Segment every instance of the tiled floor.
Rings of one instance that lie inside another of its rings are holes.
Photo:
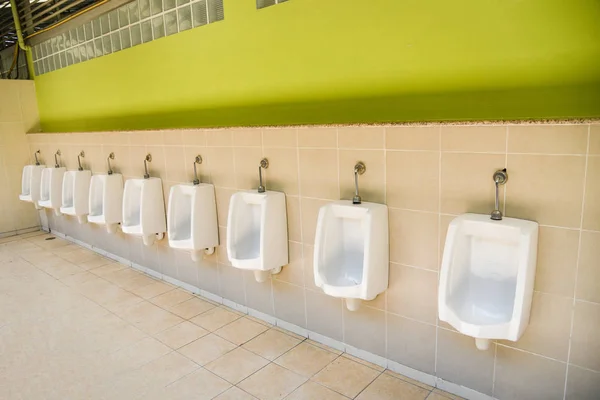
[[[39,233],[0,240],[0,355],[0,399],[229,399],[286,399],[290,400],[309,399],[418,399],[441,400],[456,397],[239,313],[157,280],[63,240]]]

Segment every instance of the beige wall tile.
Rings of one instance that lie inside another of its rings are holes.
[[[337,150],[325,149],[300,149],[299,154],[300,184],[300,192],[302,196],[325,199],[337,200],[339,196],[338,163]]]
[[[185,155],[183,147],[165,147],[164,150],[165,155],[166,171],[166,179],[170,181],[179,182],[183,182],[187,180],[186,166],[185,159]],[[189,169],[193,170],[191,163]]]
[[[563,361],[567,361],[569,343],[570,325],[573,299],[564,297],[536,292],[534,292],[529,323],[529,324],[522,337],[517,342],[505,341],[501,341],[506,345],[536,353],[548,357]]]
[[[234,162],[234,154],[232,148],[207,148],[206,152],[210,168],[211,182],[218,187],[236,188],[236,180]],[[255,173],[258,173],[257,168]]]
[[[380,356],[385,357],[386,353],[385,326],[386,317],[384,311],[367,307],[363,305],[356,311],[350,311],[345,307],[343,308],[344,330],[344,343]]]
[[[495,171],[505,167],[505,156],[492,154],[448,153],[442,153],[441,180],[441,213],[460,214],[468,212],[479,213],[490,213],[494,207],[494,183],[492,177]],[[512,172],[509,168],[509,181],[507,185],[512,184]]]
[[[558,400],[563,398],[565,381],[566,364],[524,352],[504,347],[498,345],[497,354],[494,393],[495,398],[519,400],[523,399]]]
[[[592,155],[600,155],[600,124],[592,124],[590,127],[589,150],[589,154]]]
[[[437,362],[436,367],[436,373],[441,378],[460,385],[465,386],[492,396],[495,348],[492,344],[488,350],[482,351],[477,349],[473,338],[459,333],[438,328]]]
[[[570,365],[568,370],[566,396],[565,400],[596,400],[600,391],[600,372],[595,372]]]
[[[0,84],[0,91],[3,95],[0,101],[0,122],[18,122],[22,121],[21,107],[20,102],[14,100],[19,98],[19,87],[17,83],[6,81],[2,81]]]
[[[587,146],[588,125],[515,125],[509,126],[508,153],[532,153],[555,154],[585,154]]]
[[[394,209],[389,209],[389,216],[390,242],[390,261],[397,263],[431,269],[438,269],[438,214]]]
[[[206,132],[202,130],[183,130],[182,133],[182,144],[185,146],[207,146]]]
[[[355,191],[354,180],[354,167],[358,161],[362,161],[366,165],[366,170],[364,174],[359,176],[359,191],[363,201],[368,202],[385,203],[385,156],[383,150],[339,150],[339,171],[340,193],[339,198],[347,200],[352,200]]]
[[[273,300],[273,296],[270,276],[266,282],[257,282],[254,276],[254,271],[245,270],[243,273],[244,277],[245,293],[246,305],[251,308],[270,315],[274,315]]]
[[[578,299],[600,303],[600,233],[583,231],[581,234],[581,246],[578,271],[577,286],[575,296]]]
[[[381,127],[346,127],[344,128],[338,128],[338,142],[339,148],[362,149],[384,149],[384,138],[385,130]]]
[[[577,301],[575,307],[573,326],[571,350],[569,362],[578,366],[598,371],[600,371],[600,335],[597,333],[600,332],[600,304]]]
[[[391,127],[385,128],[386,133],[385,140],[387,149],[409,150],[440,150],[440,126],[407,126],[405,127]]]
[[[339,341],[343,340],[342,321],[342,309],[343,305],[341,299],[332,297],[320,292],[305,289],[307,320],[307,328],[312,331]]]
[[[266,128],[262,130],[263,140],[263,147],[297,147],[297,136],[295,128]]]
[[[585,163],[585,158],[576,156],[548,156],[508,155],[508,170],[509,178],[506,189],[506,216],[534,220],[541,224],[568,227],[579,227],[580,223]]]
[[[236,191],[232,189],[222,188],[217,187],[215,190],[215,194],[217,209],[218,225],[226,228],[227,224],[229,205],[231,197]]]
[[[314,245],[303,244],[304,266],[304,270],[305,278],[304,280],[306,288],[317,291],[322,290],[315,285],[313,260],[314,260]]]
[[[386,199],[388,206],[393,207],[437,212],[439,208],[439,182],[440,171],[439,152],[428,152],[388,151],[386,155]]]
[[[329,201],[321,200],[317,199],[301,198],[300,203],[302,219],[302,243],[310,245],[314,245],[316,230],[317,220],[320,207],[321,207],[329,203]]]
[[[444,151],[484,152],[497,152],[504,153],[506,150],[506,144],[507,128],[504,126],[466,126],[450,125],[441,127],[441,149]]]
[[[590,156],[588,159],[586,178],[585,199],[583,222],[583,229],[600,230],[600,185],[597,178],[600,171],[600,157],[594,156]]]
[[[310,127],[308,128],[298,128],[297,134],[298,136],[298,147],[305,147],[337,148],[337,128],[320,128]]]
[[[299,191],[298,176],[298,160],[297,149],[293,148],[265,148],[264,155],[269,161],[269,166],[267,170],[263,172],[266,179],[266,185],[268,190],[279,191],[286,193],[286,195],[298,195]]]
[[[183,134],[181,130],[166,130],[168,131],[163,131],[163,136],[162,134],[163,141],[163,145],[170,146],[182,146],[183,144]],[[103,143],[105,142],[104,140]]]
[[[206,139],[206,145],[210,147],[218,146],[219,147],[229,147],[233,146],[233,139],[232,130],[228,129],[212,129],[205,131]]]
[[[232,142],[234,147],[258,147],[262,146],[262,130],[259,128],[237,129],[231,129],[232,137]]]
[[[234,152],[235,178],[237,188],[244,190],[256,189],[259,185],[259,175],[258,168],[262,159],[262,149],[257,147],[249,148],[235,147]],[[269,169],[267,169],[267,175],[269,170],[273,166],[269,165]]]
[[[538,241],[538,255],[535,279],[535,290],[569,297],[573,297],[578,254],[579,238],[579,231],[558,228],[544,227],[540,227]]]
[[[19,86],[19,98],[21,105],[21,110],[24,126],[24,132],[40,132],[41,130],[37,103],[35,86],[33,81],[21,81]]]
[[[225,265],[219,265],[219,280],[221,295],[239,304],[245,305],[246,302],[245,297],[243,271],[233,267]],[[223,262],[220,259],[219,262]]]
[[[302,244],[297,242],[289,242],[288,246],[289,256],[289,262],[282,270],[279,274],[273,275],[274,279],[293,284],[299,286],[304,287],[304,264]]]
[[[278,318],[301,327],[306,327],[306,319],[305,296],[303,287],[289,284],[280,280],[273,280],[272,285],[273,285],[274,307],[275,311],[274,315]]]
[[[286,196],[287,219],[288,233],[288,239],[291,241],[302,242],[302,233],[300,205],[300,198],[293,196]]]
[[[388,311],[403,316],[432,324],[436,324],[437,312],[437,304],[438,276],[437,272],[424,270],[417,268],[390,263],[390,268],[389,287],[387,291],[387,303]]]
[[[391,360],[415,369],[428,373],[433,374],[435,370],[436,326],[422,323],[397,316],[388,313],[387,328],[387,358]]]

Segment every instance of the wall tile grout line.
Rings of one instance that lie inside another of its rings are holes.
[[[581,260],[582,234],[585,211],[585,202],[587,181],[588,163],[588,155],[590,151],[590,147],[591,125],[588,125],[587,133],[586,154],[584,171],[580,221],[577,256],[573,294],[572,308],[571,312],[569,336],[567,356],[567,363],[565,371],[565,381],[563,399],[566,399],[568,384],[568,378],[573,336],[575,313],[577,301],[577,284],[579,277],[579,268]]]

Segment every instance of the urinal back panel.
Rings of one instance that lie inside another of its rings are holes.
[[[103,199],[105,183],[105,176],[101,175],[96,175],[91,177],[89,200],[89,216],[102,216],[104,213],[104,203]]]
[[[73,202],[75,182],[75,171],[69,171],[65,173],[63,180],[62,195],[62,207],[68,208],[69,207],[73,207],[74,203]]]
[[[191,239],[192,233],[192,223],[193,191],[188,190],[182,185],[177,185],[172,187],[169,199],[169,225],[168,227],[170,240],[187,240]]]
[[[33,166],[29,165],[23,168],[22,179],[22,187],[21,194],[25,196],[30,195],[31,193],[31,185],[33,170]]]
[[[243,215],[247,217],[243,218],[234,217],[235,223],[235,233],[233,238],[235,242],[236,258],[241,260],[258,258],[260,254],[261,222],[262,207],[260,203],[250,202],[252,198],[243,197],[237,204],[235,215]]]
[[[50,200],[51,175],[52,169],[53,168],[45,168],[42,172],[41,176],[40,191],[40,201],[46,201]]]
[[[138,226],[141,222],[141,212],[142,190],[142,181],[131,179],[126,181],[123,202],[123,226]]]

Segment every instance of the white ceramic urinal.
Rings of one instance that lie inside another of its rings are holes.
[[[218,235],[217,216],[214,186],[210,184],[200,183],[186,185],[182,184],[172,186],[170,190],[168,212],[168,232],[169,246],[173,248],[190,250],[194,261],[201,259],[201,253],[212,254],[215,248],[219,244]]]
[[[42,170],[45,169],[45,165],[28,165],[23,168],[22,179],[22,190],[19,196],[20,200],[33,203],[37,209],[40,209],[38,202],[40,199],[40,191]]]
[[[522,335],[528,324],[532,299],[537,255],[538,226],[536,222],[511,218],[492,220],[489,215],[465,214],[456,218],[450,223],[445,244],[439,286],[439,319],[447,322],[460,332],[475,338],[477,348],[484,350],[488,348],[491,340],[498,339],[517,341]]]
[[[61,215],[60,207],[62,206],[62,183],[64,174],[67,170],[63,167],[56,166],[52,168],[45,168],[42,170],[40,187],[40,199],[38,202],[39,206],[54,210],[55,215]]]
[[[388,223],[388,209],[386,205],[366,202],[355,204],[351,201],[338,201],[321,207],[318,218],[315,241],[313,269],[314,268],[315,285],[323,289],[325,293],[332,296],[346,299],[347,308],[352,311],[358,310],[362,300],[372,300],[388,288],[389,262]]]
[[[122,230],[124,233],[142,237],[145,245],[150,246],[154,243],[155,239],[162,240],[166,231],[166,219],[162,183],[160,178],[148,178],[139,179],[130,179],[125,182],[123,201],[123,215]]]
[[[287,218],[284,192],[266,191],[261,193],[253,191],[235,193],[231,198],[229,208],[227,231],[227,251],[229,259],[233,266],[240,269],[253,270],[257,282],[264,282],[270,274],[280,273],[282,266],[288,264]]]
[[[67,171],[64,175],[62,189],[62,205],[60,209],[62,213],[67,215],[76,216],[80,224],[87,222],[87,216],[89,213],[89,199],[91,175],[91,171],[87,170],[79,170],[77,171]]]
[[[89,193],[89,209],[88,222],[101,225],[105,225],[108,233],[115,233],[119,224],[122,220],[123,184],[123,178],[121,174],[113,173],[96,175],[91,177]]]

